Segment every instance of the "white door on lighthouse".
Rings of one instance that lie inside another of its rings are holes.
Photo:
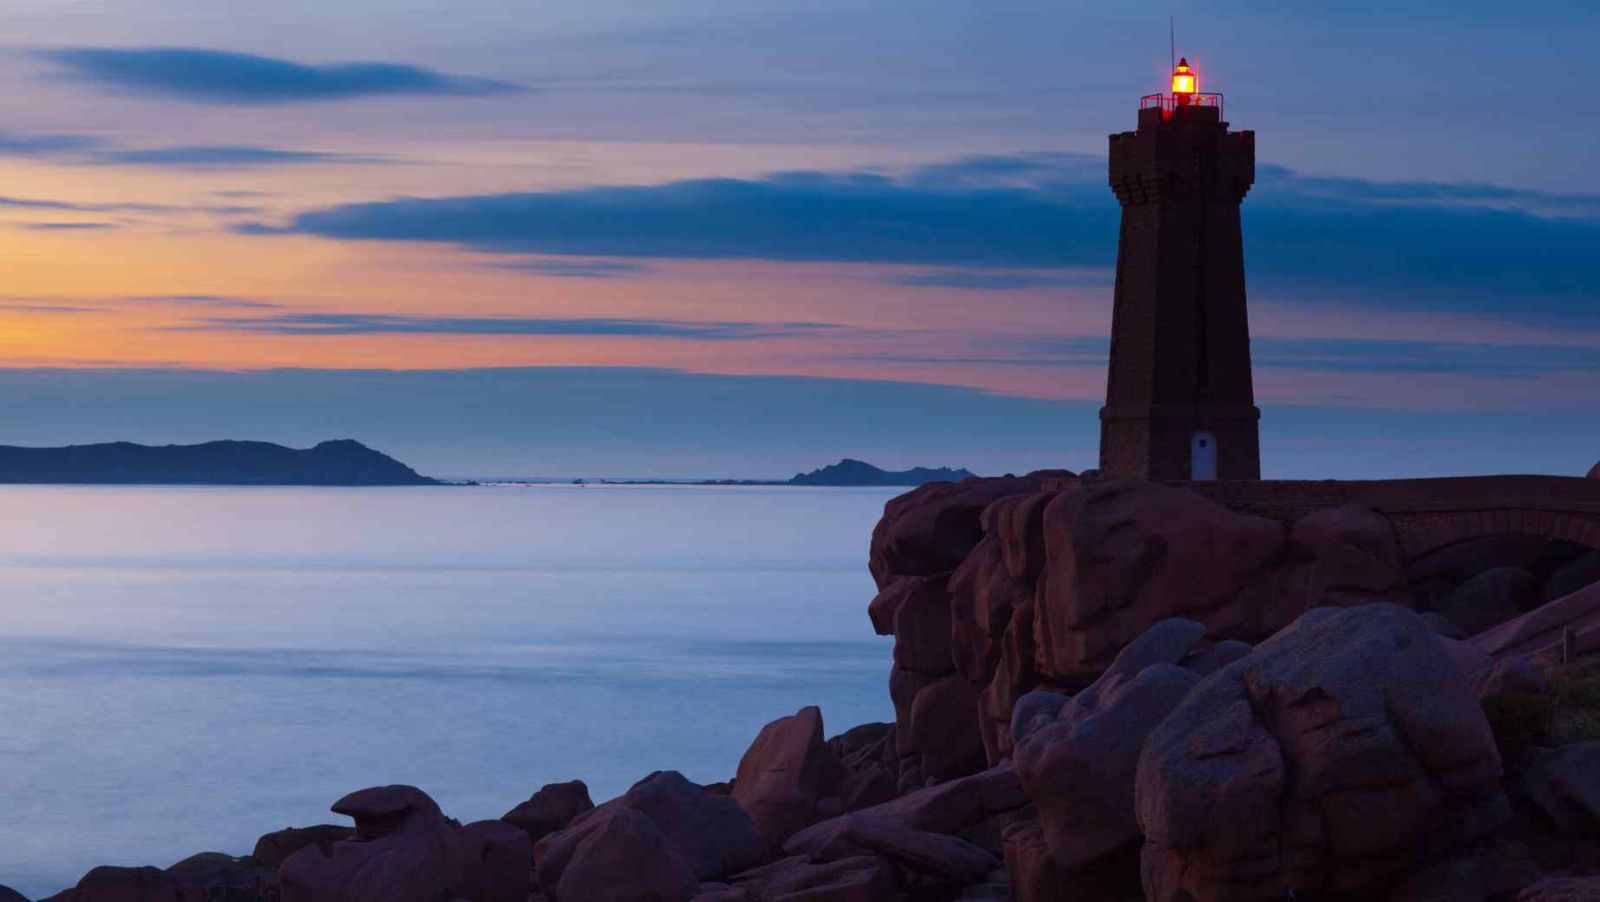
[[[1191,481],[1213,481],[1217,479],[1217,441],[1215,436],[1207,431],[1195,432],[1191,439]]]

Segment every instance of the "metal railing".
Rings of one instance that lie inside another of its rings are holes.
[[[1165,114],[1170,115],[1178,108],[1188,106],[1215,108],[1219,111],[1219,118],[1223,118],[1223,95],[1219,93],[1198,93],[1185,95],[1154,94],[1142,96],[1140,105],[1140,109],[1160,108]]]

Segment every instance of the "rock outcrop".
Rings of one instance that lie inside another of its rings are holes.
[[[1559,748],[1536,750],[1522,777],[1521,787],[1528,800],[1565,833],[1580,835],[1600,835],[1600,742],[1581,742]]]
[[[1066,700],[1056,711],[1042,710],[1024,726],[1015,753],[1018,774],[1036,811],[1042,833],[1055,867],[1067,870],[1079,868],[1141,838],[1134,810],[1135,779],[1140,750],[1148,734],[1187,696],[1201,677],[1177,664],[1203,636],[1204,628],[1191,621],[1167,620],[1149,630],[1121,653],[1108,671],[1085,691]]]
[[[743,871],[768,859],[768,843],[757,826],[733,798],[712,793],[671,770],[651,774],[622,795],[576,818],[567,828],[543,838],[537,851],[536,877],[539,888],[552,902],[587,902],[589,896],[564,894],[568,867],[582,865],[585,873],[602,874],[609,843],[593,838],[601,832],[650,852],[651,872],[664,879],[680,873],[675,861],[684,860],[695,882],[713,880]],[[648,830],[634,817],[614,814],[619,807],[640,815],[651,826]],[[594,870],[585,863],[594,860]]]
[[[539,886],[549,900],[576,902],[631,902],[643,899],[659,902],[686,902],[696,894],[700,882],[693,863],[681,848],[664,834],[649,817],[632,807],[609,806],[586,817],[582,827],[555,835],[540,857]]]
[[[500,819],[523,831],[533,843],[548,835],[564,828],[581,815],[594,808],[587,786],[581,779],[566,782],[549,784],[542,787],[528,799],[503,815]]]
[[[1138,763],[1137,818],[1145,839],[1142,884],[1151,900],[1218,899],[1280,899],[1290,894],[1359,893],[1378,889],[1416,864],[1497,827],[1510,814],[1500,786],[1501,761],[1474,693],[1437,636],[1411,611],[1392,605],[1371,605],[1344,610],[1318,609],[1199,685],[1149,736]]]
[[[848,811],[883,801],[895,795],[895,786],[888,774],[878,770],[859,771],[850,769],[839,753],[824,740],[821,710],[813,705],[766,725],[740,761],[732,792],[733,799],[744,809],[774,849],[800,829]]]
[[[461,898],[481,902],[523,902],[531,888],[532,852],[525,833],[502,821],[485,821],[458,827],[446,820],[435,801],[416,787],[399,785],[367,788],[336,801],[331,810],[355,819],[355,836],[326,848],[311,844],[288,856],[279,871],[281,902],[425,902]]]
[[[1084,482],[1062,471],[927,486],[889,502],[874,535],[871,568],[881,590],[868,609],[876,631],[896,637],[889,687],[895,709],[902,789],[968,774],[1010,756],[1015,739],[1011,721],[1018,700],[1036,688],[1074,690],[1094,680],[1127,644],[1157,622],[1179,616],[1200,623],[1212,643],[1260,641],[1314,606],[1410,600],[1394,529],[1383,516],[1355,504],[1314,512],[1288,524],[1232,511],[1184,488],[1126,480]]]

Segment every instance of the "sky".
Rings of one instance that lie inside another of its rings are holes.
[[[10,0],[0,71],[0,443],[47,445],[123,439],[160,443],[243,437],[295,444],[354,437],[437,476],[781,477],[850,455],[888,466],[957,465],[985,473],[1094,466],[1106,364],[1118,207],[1105,182],[1106,134],[1132,128],[1140,96],[1165,87],[1169,15],[1205,90],[1224,92],[1232,127],[1257,131],[1258,180],[1243,210],[1264,475],[1285,478],[1583,471],[1600,456],[1600,119],[1589,114],[1600,6],[1575,2],[1099,3],[1032,0],[654,0]]]

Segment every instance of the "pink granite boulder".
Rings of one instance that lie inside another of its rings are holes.
[[[695,896],[700,885],[693,866],[678,845],[665,836],[645,814],[626,806],[608,804],[585,816],[577,827],[554,835],[539,863],[540,888],[550,902],[687,902]]]
[[[1035,631],[1038,669],[1043,677],[1077,680],[1104,670],[1123,647],[1156,622],[1178,615],[1198,621],[1219,637],[1249,639],[1255,631],[1276,628],[1273,611],[1230,610],[1229,603],[1284,550],[1284,528],[1275,521],[1234,513],[1186,489],[1128,480],[1113,480],[1056,495],[1042,514],[1045,559],[1038,585]],[[1229,627],[1212,631],[1213,624]]]
[[[279,870],[281,902],[434,902],[445,897],[449,885],[444,836],[449,827],[436,803],[422,791],[407,785],[372,787],[349,794],[331,806],[333,811],[353,817],[356,825],[354,838],[333,844],[327,853],[317,846],[308,846],[289,856]]]
[[[905,728],[896,732],[903,754],[917,756],[922,775],[934,780],[947,780],[973,773],[983,768],[987,761],[980,724],[979,688],[957,673],[933,681],[920,689],[913,698],[906,713]]]
[[[730,878],[735,896],[728,892],[722,895],[720,902],[854,902],[896,902],[902,885],[897,870],[892,863],[882,857],[864,855],[817,863],[807,856],[793,856]],[[712,896],[702,902],[713,902],[718,896]]]
[[[250,856],[238,857],[216,852],[207,852],[193,855],[166,868],[165,872],[175,885],[180,902],[209,902],[214,899],[254,898],[276,891],[276,869],[259,866]]]
[[[889,801],[854,812],[849,817],[881,820],[918,831],[949,835],[958,835],[997,816],[1018,810],[1028,804],[1028,798],[1013,766],[1007,764],[966,777],[916,790]],[[826,845],[839,827],[838,819],[820,822],[792,835],[782,848],[790,855],[809,855]]]
[[[1296,894],[1366,894],[1427,859],[1495,829],[1510,814],[1499,784],[1500,759],[1471,685],[1434,633],[1413,611],[1390,604],[1315,609],[1235,663],[1201,682],[1147,737],[1138,763],[1135,796],[1138,823],[1145,838],[1142,866],[1145,893],[1154,902],[1200,899],[1268,900]]]
[[[503,815],[500,820],[519,828],[534,842],[549,834],[564,828],[576,818],[594,807],[586,784],[579,779],[567,782],[548,784],[542,787],[528,799]]]
[[[1600,834],[1600,742],[1580,742],[1553,749],[1536,749],[1530,754],[1531,759],[1522,776],[1521,784],[1525,797],[1558,828],[1569,835],[1593,837]]]
[[[1203,628],[1191,621],[1173,619],[1155,625],[1120,654],[1107,673],[1086,690],[1066,701],[1053,718],[1046,711],[1030,718],[1029,731],[1017,743],[1015,757],[1017,772],[1035,808],[1043,834],[1056,864],[1065,869],[1079,868],[1140,838],[1134,809],[1135,777],[1140,750],[1147,736],[1185,697],[1201,678],[1177,664],[1202,637]]]
[[[282,829],[259,837],[250,856],[257,865],[275,870],[292,854],[308,846],[318,846],[326,855],[334,843],[352,838],[355,832],[350,827],[342,825],[316,825],[310,827]]]
[[[768,841],[734,798],[710,792],[673,771],[656,772],[637,783],[624,794],[578,817],[565,829],[544,838],[537,853],[536,874],[539,888],[548,895],[558,892],[566,865],[577,845],[602,824],[619,835],[637,833],[609,823],[607,813],[618,808],[627,808],[647,818],[663,842],[688,862],[696,882],[717,879],[749,868],[767,859]],[[595,856],[603,852],[591,845]]]
[[[765,726],[741,759],[731,794],[775,849],[793,833],[817,821],[843,813],[846,803],[840,796],[849,794],[848,784],[854,776],[824,740],[824,727],[820,709],[811,705]]]
[[[166,873],[154,867],[123,867],[101,866],[91,870],[72,888],[41,902],[179,902],[178,886]]]
[[[925,576],[955,570],[982,537],[981,514],[990,504],[1003,497],[1038,492],[1045,478],[1070,475],[1043,472],[1021,477],[970,478],[957,483],[930,483],[888,501],[883,515],[873,532],[870,556],[870,568],[881,589],[892,576]]]
[[[326,845],[308,844],[287,857],[278,871],[281,902],[435,902],[462,898],[474,902],[509,902],[526,898],[531,886],[532,853],[525,833],[501,821],[485,821],[458,828],[446,819],[434,801],[415,786],[396,785],[370,788],[346,795],[331,808],[356,820],[353,838]]]
[[[480,902],[525,902],[531,888],[534,865],[532,850],[527,834],[517,827],[499,820],[485,820],[465,825],[445,833],[445,854],[450,898]]]
[[[1385,516],[1365,506],[1352,503],[1311,513],[1293,523],[1289,532],[1289,552],[1294,558],[1309,561],[1306,606],[1327,605],[1343,606],[1381,601],[1408,601],[1408,592],[1401,551],[1392,525]]]

